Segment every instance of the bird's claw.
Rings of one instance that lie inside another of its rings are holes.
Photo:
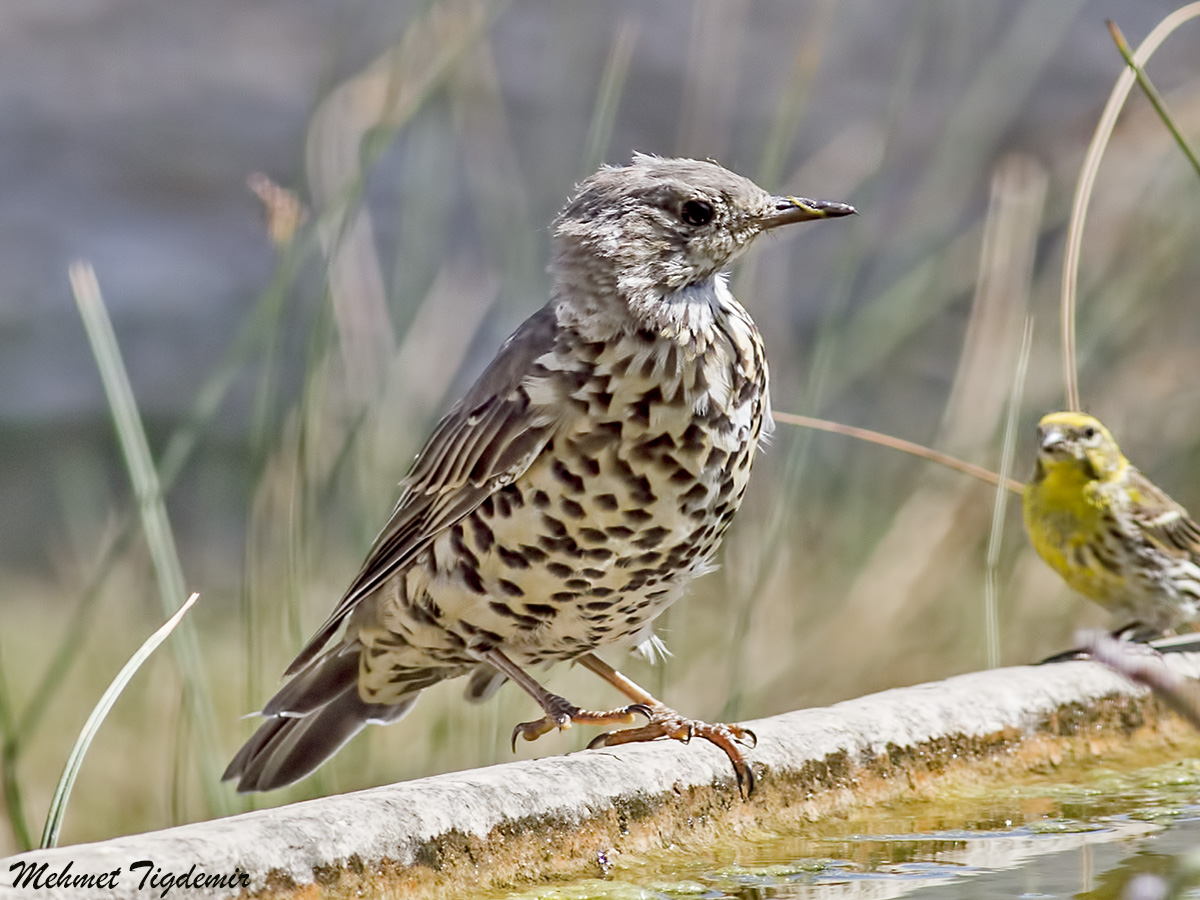
[[[511,737],[511,746],[514,753],[516,749],[518,737],[522,738],[527,741],[533,741],[552,730],[557,729],[562,730],[571,726],[570,718],[558,719],[548,715],[539,720],[519,723],[514,727]]]
[[[1135,621],[1108,633],[1098,632],[1100,636],[1106,636],[1123,648],[1124,652],[1146,656],[1161,656],[1158,648],[1151,643],[1152,639],[1161,637],[1162,630],[1147,626],[1140,622]],[[1041,660],[1038,665],[1071,661],[1093,659],[1090,649],[1089,633],[1085,630],[1076,633],[1076,640],[1081,642],[1082,646],[1058,653]]]
[[[667,738],[686,743],[697,737],[712,743],[724,752],[733,766],[741,795],[747,798],[754,792],[756,777],[737,744],[752,748],[757,745],[757,737],[753,731],[737,725],[720,723],[712,724],[684,717],[666,706],[653,707],[647,725],[600,734],[587,745],[589,749]]]
[[[605,727],[617,725],[631,725],[639,714],[649,721],[653,719],[653,712],[649,706],[643,703],[635,703],[622,708],[606,711],[583,710],[563,700],[561,704],[552,704],[552,708],[547,709],[547,714],[541,719],[516,725],[512,734],[512,747],[515,752],[518,737],[528,741],[533,741],[553,730],[565,730],[575,724]]]

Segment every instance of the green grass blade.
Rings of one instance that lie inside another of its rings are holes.
[[[168,612],[175,610],[171,597],[184,595],[184,581],[165,508],[158,476],[111,322],[106,312],[94,271],[88,263],[74,263],[69,271],[72,287],[95,356],[137,500],[143,527],[153,560],[161,598]]]
[[[173,631],[200,596],[194,592],[163,625],[150,636],[125,664],[110,684],[90,714],[69,755],[51,801],[40,843],[42,849],[56,846],[65,812],[66,806],[84,758],[97,732],[123,690],[141,666]]]
[[[161,602],[166,613],[175,613],[174,598],[186,595],[181,565],[165,506],[165,499],[127,373],[94,271],[88,263],[76,262],[69,268],[72,288],[98,366],[136,498],[143,529],[151,555]],[[206,687],[195,629],[185,628],[180,631],[173,647],[184,682],[186,702],[197,721],[198,753],[202,785],[212,814],[226,814],[232,811],[219,783],[217,734],[211,696]]]
[[[0,659],[0,779],[5,812],[18,847],[23,851],[32,848],[31,838],[24,810],[23,796],[19,780],[16,773],[16,766],[21,747],[18,737],[18,728],[14,718],[10,693],[2,664]]]
[[[1077,375],[1075,325],[1079,268],[1087,210],[1102,159],[1125,101],[1136,80],[1136,66],[1144,65],[1166,37],[1185,22],[1200,15],[1200,1],[1180,8],[1163,19],[1142,42],[1131,57],[1130,64],[1117,79],[1097,125],[1082,166],[1074,195],[1064,256],[1061,292],[1061,316],[1064,374],[1067,408],[1078,411],[1081,407]]]
[[[246,361],[271,339],[284,310],[283,302],[294,274],[294,254],[289,254],[252,313],[236,334],[225,357],[199,392],[187,417],[168,439],[158,466],[160,489],[164,493],[168,492],[191,456],[205,427],[212,421]],[[103,585],[118,560],[128,549],[136,533],[137,518],[130,509],[122,513],[115,532],[99,555],[93,571],[80,593],[78,604],[68,619],[68,629],[15,725],[14,753],[32,737],[58,688],[88,635]]]
[[[1200,176],[1200,159],[1176,125],[1174,119],[1168,110],[1164,99],[1149,78],[1143,67],[1135,57],[1123,34],[1115,23],[1109,20],[1108,26],[1119,51],[1135,75],[1138,84],[1195,170]]]
[[[614,36],[600,80],[580,170],[585,175],[594,171],[602,164],[613,131],[616,115],[629,73],[634,49],[637,42],[639,29],[638,22],[631,18],[625,18],[619,25]]]
[[[1000,634],[998,608],[998,578],[1003,524],[1010,497],[1005,485],[1009,479],[1015,453],[1017,434],[1017,417],[1020,410],[1032,347],[1033,327],[1032,316],[1026,315],[1020,353],[1011,388],[1008,409],[1005,423],[1000,468],[989,538],[986,562],[985,587],[985,632],[988,668],[997,668],[1000,664]]]

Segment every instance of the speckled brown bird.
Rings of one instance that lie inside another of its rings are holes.
[[[760,234],[781,225],[853,213],[848,205],[773,195],[713,162],[638,156],[626,167],[605,167],[586,180],[554,223],[553,297],[512,335],[466,396],[440,421],[403,481],[398,505],[340,603],[287,670],[288,682],[261,710],[266,719],[224,772],[243,792],[279,788],[312,772],[368,723],[393,723],[411,708],[423,689],[448,678],[468,676],[467,698],[481,700],[510,678],[536,700],[546,715],[513,731],[528,740],[572,724],[629,725],[642,715],[647,723],[597,737],[592,746],[662,738],[706,738],[728,753],[743,791],[753,789],[752,772],[737,745],[753,736],[735,725],[711,725],[682,717],[599,659],[593,651],[606,647],[654,649],[653,622],[710,563],[741,501],[760,439],[771,426],[767,366],[759,330],[728,290],[722,270]],[[529,667],[555,661],[576,661],[608,680],[633,703],[607,712],[585,711],[546,690],[526,672]]]

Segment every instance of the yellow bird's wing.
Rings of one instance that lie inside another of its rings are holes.
[[[1127,481],[1127,485],[1130,502],[1130,511],[1141,530],[1166,549],[1176,554],[1190,556],[1193,560],[1200,561],[1200,526],[1190,517],[1185,509],[1138,471],[1133,469]]]

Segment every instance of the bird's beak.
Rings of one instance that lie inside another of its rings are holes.
[[[857,213],[855,208],[844,203],[787,196],[775,196],[770,199],[773,209],[761,218],[761,227],[765,230],[792,223],[819,219],[840,217]]]
[[[1047,426],[1039,429],[1039,444],[1041,452],[1053,452],[1063,444],[1065,440],[1065,436],[1059,428],[1052,426]]]

